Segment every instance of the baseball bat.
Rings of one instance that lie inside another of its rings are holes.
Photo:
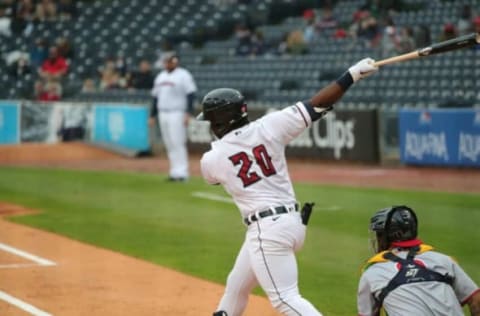
[[[430,46],[425,47],[411,52],[381,60],[375,62],[374,65],[377,66],[382,66],[390,64],[409,60],[432,55],[446,52],[464,48],[473,46],[480,43],[480,33],[472,33],[470,34],[454,38],[443,42],[435,43]]]

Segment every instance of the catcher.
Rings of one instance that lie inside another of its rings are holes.
[[[432,247],[421,242],[417,237],[417,230],[418,224],[416,215],[412,209],[406,206],[393,206],[379,211],[371,218],[370,229],[373,235],[372,242],[374,249],[377,254],[368,261],[359,283],[357,300],[358,312],[359,316],[379,315],[382,307],[389,316],[403,315],[443,315],[447,316],[464,315],[461,305],[468,304],[472,315],[480,316],[480,289],[456,262],[444,254],[434,251]]]

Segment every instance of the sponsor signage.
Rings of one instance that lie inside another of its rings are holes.
[[[126,105],[120,105],[94,104],[94,119],[92,135],[92,141],[130,150],[141,151],[145,151],[149,149],[148,112],[146,107]]]
[[[443,109],[421,110],[409,110],[405,109],[400,111],[399,118],[400,149],[401,161],[408,164],[433,165],[464,166],[471,166],[480,167],[480,111],[469,109]]]
[[[0,102],[0,145],[5,144],[16,144],[20,142],[20,107],[18,103],[12,102]]]
[[[329,113],[322,119],[316,122],[302,134],[291,142],[287,147],[287,155],[293,157],[318,158],[332,160],[347,160],[354,161],[375,162],[379,161],[378,146],[377,123],[377,114],[376,110],[336,110]],[[189,133],[190,149],[197,151],[205,151],[209,149],[209,143],[213,139],[209,129],[209,123],[194,121],[189,125]],[[250,110],[248,115],[254,119],[266,114],[266,110]]]

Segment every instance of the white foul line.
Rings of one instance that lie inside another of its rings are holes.
[[[204,192],[198,192],[198,191],[192,193],[192,196],[201,198],[223,202],[232,204],[234,203],[232,199],[224,196],[212,193]]]
[[[3,250],[32,261],[40,265],[45,266],[51,266],[56,265],[56,263],[46,259],[37,256],[18,249],[7,245],[2,243],[0,243],[0,250]]]
[[[27,303],[8,294],[2,291],[0,291],[0,299],[5,301],[11,304],[16,306],[21,309],[35,316],[52,316],[52,314],[50,314],[39,309]]]
[[[212,193],[196,191],[192,193],[192,196],[205,199],[223,202],[232,204],[234,203],[232,199],[224,196]],[[324,205],[320,205],[316,208],[318,208],[325,211],[336,211],[341,210],[341,207],[336,205],[329,205],[331,206]]]

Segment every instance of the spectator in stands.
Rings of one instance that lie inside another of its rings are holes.
[[[63,57],[58,54],[58,50],[56,46],[52,46],[49,50],[49,55],[47,59],[43,62],[41,67],[39,71],[39,75],[43,78],[47,80],[59,80],[67,73],[68,69],[68,65],[67,61]]]
[[[235,50],[235,54],[238,56],[246,56],[250,55],[251,51],[251,30],[243,23],[238,23],[235,29],[235,36],[237,40],[237,42]]]
[[[37,100],[40,101],[58,101],[61,99],[62,93],[62,89],[60,83],[57,82],[53,80],[48,80],[45,84],[41,83],[37,86],[38,92],[38,96]]]
[[[33,29],[33,24],[37,19],[35,7],[33,0],[19,0],[13,7],[13,12],[14,18],[12,22],[12,31],[17,34],[20,34],[22,31],[26,35],[30,34]]]
[[[77,13],[76,9],[76,5],[74,0],[60,0],[58,4],[58,14],[60,19],[63,20],[70,20],[74,17],[75,17]]]
[[[303,32],[300,30],[293,30],[288,34],[287,43],[287,53],[293,55],[305,54],[308,52],[308,48],[303,36]]]
[[[373,47],[377,46],[378,41],[381,37],[378,24],[376,18],[371,15],[367,10],[363,16],[360,22],[359,28],[357,32],[358,38],[363,39],[365,44],[366,43],[368,47]]]
[[[417,27],[414,32],[415,47],[419,48],[426,47],[432,43],[431,38],[430,30],[429,26],[423,24],[418,26]]]
[[[60,37],[56,39],[56,44],[55,44],[58,50],[59,55],[66,59],[69,63],[71,62],[74,57],[74,51],[72,46],[70,42],[67,38],[63,37]]]
[[[400,32],[399,44],[399,48],[398,53],[406,53],[412,51],[417,48],[415,42],[414,38],[413,29],[412,28],[407,26],[408,27],[403,27]]]
[[[251,38],[251,42],[250,55],[253,56],[260,56],[265,54],[266,50],[266,45],[263,34],[260,30],[256,30],[253,34]]]
[[[374,47],[381,38],[377,21],[373,16],[371,16],[370,12],[362,9],[359,9],[353,13],[353,21],[348,30],[349,36],[353,39],[351,47],[359,45],[363,47]]]
[[[458,33],[454,24],[450,23],[446,23],[443,28],[442,32],[439,37],[439,41],[445,41],[454,38],[458,36]]]
[[[390,18],[386,18],[386,25],[383,32],[382,37],[381,44],[382,56],[386,57],[387,56],[392,56],[396,54],[400,49],[400,37],[397,31],[397,29],[393,21],[394,20]]]
[[[83,82],[81,90],[81,92],[91,93],[92,92],[96,92],[97,90],[97,88],[94,79],[90,78],[86,78]]]
[[[107,59],[104,65],[99,69],[100,77],[100,85],[99,89],[101,90],[118,89],[122,88],[122,84],[121,77],[115,66],[115,61],[112,59]]]
[[[36,8],[36,17],[41,21],[55,21],[57,18],[57,7],[56,3],[52,0],[41,0],[37,3]]]
[[[306,20],[306,25],[303,31],[303,33],[304,41],[308,44],[315,42],[316,38],[316,32],[315,23],[314,19],[310,19]]]
[[[152,88],[154,80],[154,75],[153,75],[150,62],[147,59],[141,60],[137,71],[131,72],[128,76],[128,87],[134,89],[146,90]]]
[[[17,61],[10,66],[9,70],[11,75],[16,78],[18,79],[23,77],[26,75],[31,73],[31,68],[29,63],[28,56],[21,56]]]
[[[319,34],[323,34],[329,30],[333,30],[338,26],[338,22],[333,13],[333,9],[329,6],[325,6],[322,10],[322,14],[320,18],[316,23],[315,25],[316,29]]]
[[[34,43],[34,46],[32,46],[29,52],[31,66],[37,69],[38,69],[48,57],[48,46],[46,40],[42,38],[37,38]]]
[[[472,32],[474,28],[473,23],[473,12],[470,5],[466,4],[464,4],[461,8],[458,21],[457,20],[456,26],[459,35],[464,35],[468,34]]]

